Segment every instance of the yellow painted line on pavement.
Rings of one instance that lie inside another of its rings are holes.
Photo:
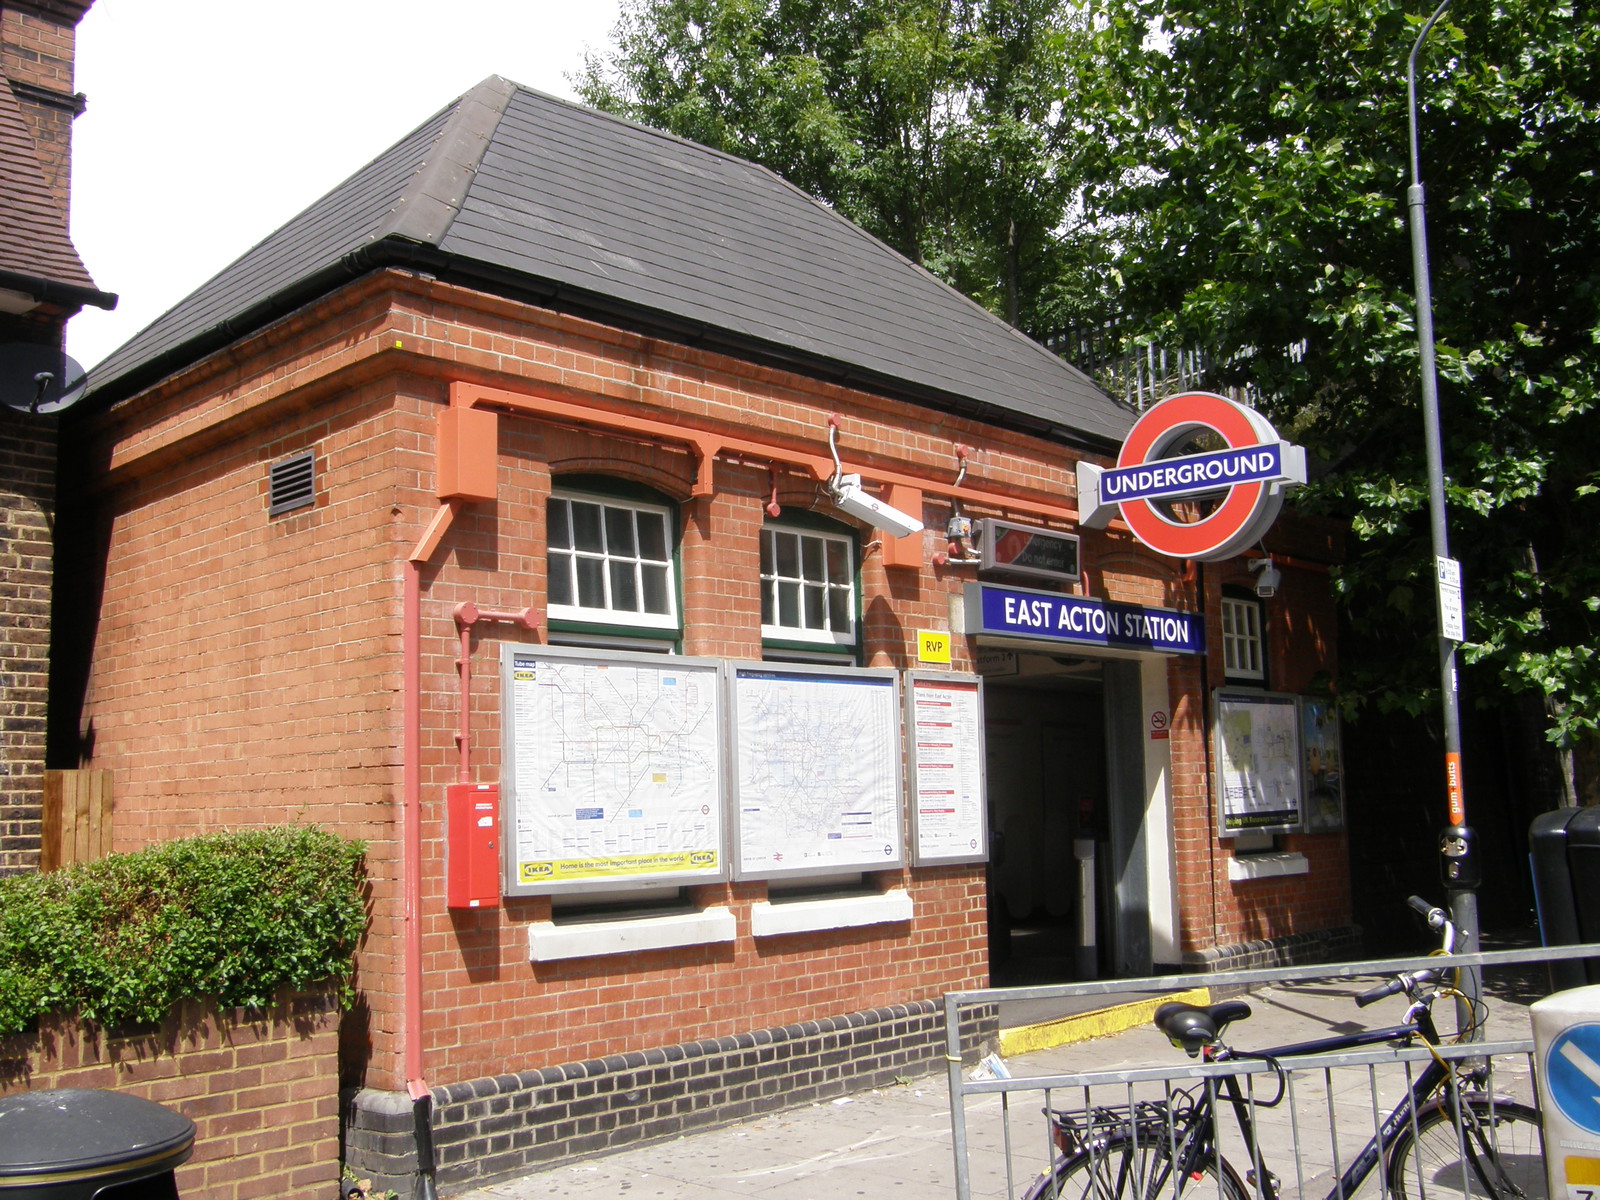
[[[1150,1022],[1158,1005],[1174,1001],[1199,1005],[1210,1004],[1209,988],[1197,988],[1148,999],[1125,1003],[1045,1022],[1001,1030],[998,1036],[1000,1054],[1005,1057],[1056,1047],[1120,1032]]]

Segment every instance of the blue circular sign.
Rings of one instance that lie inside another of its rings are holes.
[[[1600,1023],[1586,1023],[1571,1027],[1562,1032],[1550,1046],[1545,1056],[1544,1071],[1551,1097],[1564,1117],[1573,1124],[1593,1134],[1600,1134]]]

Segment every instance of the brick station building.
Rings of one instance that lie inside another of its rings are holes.
[[[1143,974],[1160,967],[1306,956],[1351,937],[1345,837],[1338,829],[1221,837],[1208,750],[1210,693],[1225,684],[1294,695],[1335,664],[1326,534],[1284,521],[1271,536],[1283,586],[1259,601],[1245,560],[1201,566],[1158,559],[1120,527],[1077,527],[1076,462],[1109,463],[1134,417],[1082,375],[763,168],[491,78],[462,97],[214,278],[102,364],[72,420],[75,570],[86,685],[54,699],[85,763],[114,772],[118,846],[254,823],[310,820],[368,841],[374,912],[343,1037],[347,1158],[361,1172],[403,1187],[426,1121],[445,1191],[549,1161],[881,1081],[943,1059],[938,996],[1019,967]],[[941,811],[900,765],[917,740],[904,696],[949,685],[968,714],[982,678],[982,717],[944,748],[987,783],[987,813]],[[994,544],[1012,528],[1080,538],[1077,569],[1046,577],[982,568],[976,543],[947,540],[952,517],[976,521]],[[1093,848],[1094,942],[1031,958],[1030,938],[1078,928],[1076,842]],[[1072,614],[1047,631],[989,626],[988,601]],[[910,534],[838,497],[839,474],[927,528]],[[1145,642],[1074,632],[1109,612],[1142,617]],[[836,799],[860,780],[861,802],[803,814],[800,796]],[[815,787],[757,797],[756,776]],[[1149,641],[1153,626],[1185,630],[1184,644]]]

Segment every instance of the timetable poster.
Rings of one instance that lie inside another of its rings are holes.
[[[984,778],[984,729],[981,682],[977,677],[915,673],[910,679],[908,713],[912,750],[914,853],[916,865],[986,861],[988,856]]]

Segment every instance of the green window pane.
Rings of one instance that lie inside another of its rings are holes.
[[[665,517],[656,513],[638,512],[636,516],[639,541],[639,554],[641,558],[662,562],[668,559]]]
[[[643,587],[644,610],[649,613],[664,615],[670,614],[671,608],[666,567],[647,564],[643,564],[640,569]]]
[[[807,584],[804,588],[805,612],[805,628],[819,630],[826,628],[826,590],[823,586]]]
[[[828,567],[827,578],[830,583],[848,585],[851,581],[851,569],[849,545],[841,541],[829,540],[827,544],[827,553]]]
[[[800,627],[800,612],[799,587],[798,583],[779,581],[778,586],[779,615],[777,625],[795,628]]]
[[[829,603],[830,627],[833,632],[839,634],[848,634],[853,626],[851,607],[851,593],[846,589],[830,588],[828,597]]]
[[[611,606],[614,611],[638,611],[639,607],[637,587],[632,562],[610,562]]]
[[[576,561],[578,588],[578,603],[581,607],[598,608],[605,608],[604,580],[601,559],[579,557]]]
[[[772,583],[764,581],[761,588],[761,621],[763,625],[769,626],[774,624],[774,587]]]
[[[776,574],[782,577],[793,579],[799,577],[799,540],[796,535],[778,532],[775,536],[776,548]]]
[[[602,553],[604,549],[601,530],[601,509],[599,505],[575,501],[570,503],[575,547],[579,550],[594,553]]]
[[[813,537],[802,538],[803,562],[802,579],[819,582],[826,579],[824,564],[824,544],[822,539]]]
[[[609,553],[614,556],[631,558],[636,557],[636,545],[631,511],[607,506],[604,511],[605,517],[606,547]]]
[[[572,555],[565,553],[551,553],[548,558],[548,600],[551,605],[569,605],[573,604],[572,587]]]
[[[567,501],[559,499],[550,499],[547,508],[548,546],[552,549],[567,549],[571,547],[571,538],[569,524],[569,506]]]

